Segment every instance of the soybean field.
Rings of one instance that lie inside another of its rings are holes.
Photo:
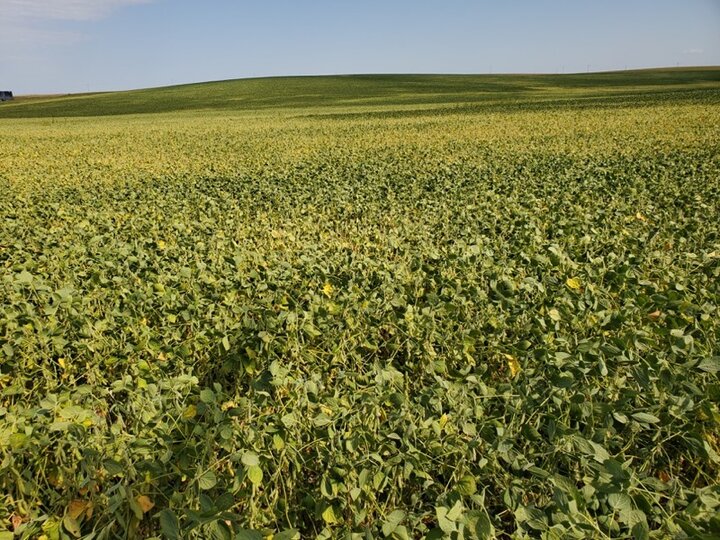
[[[698,68],[572,75],[418,76],[349,76],[248,79],[125,92],[19,98],[0,106],[0,540],[152,538],[237,540],[262,539],[718,538],[720,528],[720,68]]]

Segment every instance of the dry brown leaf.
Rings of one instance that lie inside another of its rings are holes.
[[[73,499],[69,504],[67,509],[67,513],[72,519],[77,520],[87,509],[89,505],[89,501],[78,499]]]
[[[21,526],[23,522],[23,518],[20,516],[16,514],[12,514],[10,518],[13,530],[16,531]]]
[[[144,513],[148,512],[155,506],[151,499],[145,495],[141,495],[136,498],[138,504]]]

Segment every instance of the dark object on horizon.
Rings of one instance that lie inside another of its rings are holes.
[[[14,100],[13,95],[11,91],[0,91],[0,101],[5,101]]]

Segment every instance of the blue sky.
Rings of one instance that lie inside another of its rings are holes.
[[[720,0],[413,0],[207,0],[203,2],[184,0],[0,0],[0,87],[20,94],[77,92],[148,87],[190,82],[271,75],[354,73],[437,73],[572,72],[661,66],[720,65]]]

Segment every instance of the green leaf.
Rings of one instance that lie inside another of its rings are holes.
[[[650,531],[648,525],[646,521],[641,521],[637,523],[632,527],[632,533],[635,540],[649,540],[650,536]]]
[[[103,462],[103,467],[107,473],[111,477],[121,475],[127,470],[121,463],[113,460],[109,459]]]
[[[245,529],[241,529],[235,536],[235,540],[263,540],[264,537],[262,533],[258,531]]]
[[[447,513],[447,518],[457,522],[461,516],[463,512],[463,506],[461,502],[457,501],[453,506]]]
[[[260,462],[259,457],[255,452],[251,451],[246,451],[242,456],[241,460],[244,465],[248,467],[258,466]]]
[[[457,529],[456,523],[451,514],[452,511],[445,507],[441,506],[436,508],[436,515],[439,527],[441,528],[444,533],[449,534],[456,531]]]
[[[213,488],[217,483],[217,477],[213,471],[206,471],[198,480],[198,485],[201,490],[208,490]]]
[[[161,530],[164,536],[169,540],[180,540],[180,531],[178,518],[174,512],[170,509],[164,509],[156,515],[159,519]]]
[[[701,370],[706,372],[716,374],[720,369],[720,356],[715,356],[703,359],[696,367]]]
[[[16,282],[24,284],[28,284],[32,283],[34,278],[32,274],[26,270],[22,270],[16,277]]]
[[[632,528],[639,523],[646,522],[646,515],[641,510],[633,509],[623,511],[619,512],[619,520],[623,523]]]
[[[143,517],[143,511],[138,501],[134,497],[130,496],[128,498],[128,504],[133,513],[138,520],[141,520]]]
[[[395,510],[388,516],[382,527],[382,532],[386,537],[391,535],[402,522],[405,517],[405,512],[401,510]]]
[[[295,414],[291,412],[281,417],[281,421],[284,425],[285,427],[290,428],[294,426],[297,422],[297,418]]]
[[[303,327],[304,332],[310,337],[312,338],[316,338],[322,335],[322,334],[312,323],[308,322]]]
[[[278,533],[273,536],[273,540],[300,540],[301,537],[299,531],[295,529],[289,529]]]
[[[641,412],[639,413],[635,413],[631,415],[633,419],[639,422],[644,423],[657,423],[661,421],[660,418],[648,413]]]
[[[208,527],[210,533],[210,537],[214,540],[232,540],[232,534],[227,524],[220,520],[214,520]]]
[[[480,510],[472,510],[466,513],[464,520],[470,538],[474,540],[489,540],[495,537],[495,530],[485,508]]]
[[[81,531],[79,523],[69,515],[66,515],[63,520],[63,526],[68,533],[77,538],[81,537]]]
[[[215,394],[212,390],[208,389],[203,389],[200,393],[200,399],[203,403],[210,404],[214,403],[215,401]]]
[[[600,463],[604,463],[606,460],[610,459],[610,455],[605,448],[601,445],[592,441],[588,441],[593,449],[593,455],[594,459]]]
[[[321,427],[329,424],[333,421],[332,420],[328,415],[323,412],[320,412],[313,420],[313,424],[317,427]]]
[[[629,512],[633,509],[632,499],[628,495],[624,493],[613,493],[608,496],[608,502],[611,507],[617,511]]]
[[[7,531],[0,531],[0,540],[13,540],[14,538],[14,533]]]
[[[598,463],[603,463],[611,457],[602,445],[586,439],[576,433],[572,439],[578,450],[585,454],[593,457]]]

